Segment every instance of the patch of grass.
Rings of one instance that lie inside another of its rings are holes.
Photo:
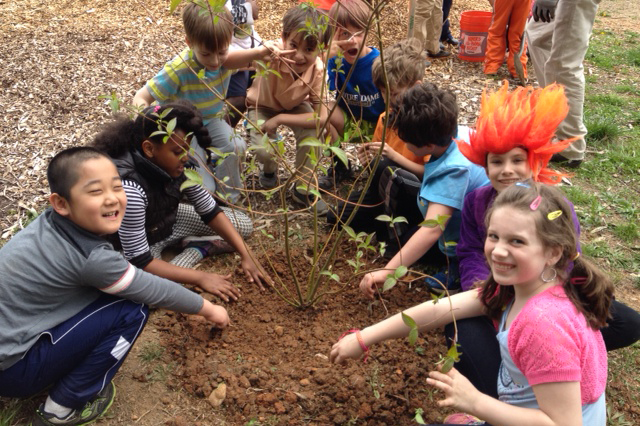
[[[0,426],[11,426],[15,424],[16,417],[22,408],[22,400],[16,399],[2,399],[2,405],[0,408]]]
[[[139,355],[138,355],[141,360],[146,363],[150,363],[154,361],[159,360],[164,353],[165,349],[160,344],[156,343],[149,343],[142,347]]]
[[[621,135],[621,131],[617,124],[611,120],[602,117],[595,119],[588,119],[584,121],[588,131],[587,138],[587,143],[592,142],[609,143],[614,142]]]
[[[608,70],[627,71],[623,69],[626,65],[635,67],[640,66],[640,47],[637,46],[638,42],[638,34],[634,32],[625,32],[621,37],[619,33],[602,29],[601,31],[594,31],[586,57],[586,59],[596,66]]]
[[[613,87],[614,91],[618,93],[625,94],[640,95],[640,88],[637,87],[631,84],[623,84]]]
[[[635,67],[640,67],[640,48],[636,48],[628,51],[627,52],[627,59],[629,64]]]
[[[637,223],[623,223],[625,224],[616,225],[614,229],[614,234],[623,241],[627,243],[631,243],[637,240],[640,236],[640,232]]]
[[[587,96],[587,101],[589,101],[601,104],[605,106],[612,106],[621,107],[626,104],[625,99],[618,95],[614,94],[600,94],[596,95]]]

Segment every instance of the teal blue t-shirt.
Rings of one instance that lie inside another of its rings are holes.
[[[424,218],[430,202],[436,203],[452,207],[454,211],[446,226],[444,233],[444,241],[458,243],[461,219],[461,212],[466,194],[482,186],[490,183],[483,168],[472,163],[459,151],[456,142],[452,141],[445,153],[440,157],[432,159],[424,165],[424,174],[418,199],[418,206]],[[456,257],[456,245],[445,247],[441,237],[439,244],[440,250],[449,257]],[[458,126],[458,138],[468,141],[469,129],[465,126]]]

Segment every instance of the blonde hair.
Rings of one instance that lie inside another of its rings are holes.
[[[421,81],[424,76],[426,65],[426,56],[418,39],[414,38],[409,38],[396,43],[388,47],[383,50],[384,64],[384,70],[383,70],[381,58],[377,56],[372,65],[372,79],[375,86],[382,91],[385,87],[384,78],[384,71],[385,71],[389,86],[403,89],[408,88],[414,85],[416,81]]]
[[[370,6],[365,2],[361,0],[339,0],[332,5],[329,12],[329,15],[332,25],[345,28],[351,26],[359,30],[364,30],[368,24],[371,13]]]
[[[185,7],[182,14],[183,24],[187,40],[194,45],[208,50],[213,52],[228,48],[231,42],[234,27],[233,18],[230,12],[223,6],[219,9],[212,9],[205,1],[204,5],[197,3],[188,3]]]

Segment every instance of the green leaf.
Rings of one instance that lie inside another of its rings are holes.
[[[395,218],[393,218],[392,221],[393,224],[398,223],[402,223],[400,222],[407,223],[408,223],[407,219],[405,217],[401,216]]]
[[[403,312],[402,311],[401,316],[404,323],[404,324],[411,328],[417,328],[417,324],[413,318]]]
[[[329,276],[329,278],[337,282],[340,282],[340,279],[338,275],[327,270],[324,270],[319,274]]]
[[[461,354],[458,350],[459,344],[457,343],[453,343],[455,344],[452,344],[447,353],[447,357],[449,357],[453,359],[453,360],[457,362],[459,361],[459,357]]]
[[[394,287],[396,285],[397,281],[395,278],[389,275],[387,279],[385,281],[383,285],[383,291],[387,291]]]
[[[447,357],[444,358],[444,361],[440,370],[441,373],[445,374],[447,373],[453,368],[455,361],[453,358],[447,356]]]
[[[335,146],[328,147],[330,148],[328,149],[348,168],[349,164],[348,163],[348,159],[346,154],[345,151],[340,148]]]
[[[197,182],[193,180],[187,180],[183,182],[180,187],[180,191],[182,191],[187,188],[199,185],[201,185],[201,182]]]
[[[424,221],[420,223],[419,222],[419,226],[434,228],[439,225],[438,221],[434,219],[428,219]]]
[[[394,277],[397,279],[401,278],[407,274],[408,270],[407,266],[401,265],[394,271]]]
[[[309,193],[313,195],[319,199],[321,199],[321,195],[319,191],[317,189],[313,189],[313,188],[309,190]]]
[[[185,168],[184,173],[188,180],[195,181],[197,185],[198,184],[202,185],[203,181],[202,182],[202,178],[198,173],[198,172],[192,169],[189,169]]]
[[[453,241],[446,241],[445,243],[444,241],[444,246],[447,247],[453,247],[457,246],[457,242]]]
[[[314,137],[306,137],[297,145],[300,146],[320,147],[324,147],[324,145],[321,141]]]
[[[264,229],[262,229],[260,230],[262,234],[269,238],[274,239],[276,238],[271,234],[267,233],[268,232]]]
[[[170,5],[170,13],[173,13],[180,4],[183,1],[181,0],[171,0]]]
[[[172,134],[176,126],[177,122],[177,117],[173,117],[167,124],[166,129],[168,134]]]
[[[375,218],[375,219],[380,221],[387,222],[392,222],[393,219],[389,216],[387,215],[380,215]]]
[[[166,134],[166,132],[164,131],[155,131],[148,137],[151,138],[152,138],[156,136],[165,136]]]
[[[415,410],[415,414],[414,419],[416,422],[417,423],[421,425],[426,425],[426,424],[422,416],[423,412],[424,412],[422,408],[418,408]]]
[[[408,338],[409,344],[413,347],[416,343],[418,336],[418,329],[416,328],[412,328],[409,333]]]
[[[349,226],[343,226],[343,228],[348,235],[351,239],[356,240],[357,238],[357,237],[354,230]]]
[[[211,146],[206,148],[213,153],[218,157],[225,157],[225,153],[224,153],[219,149]]]
[[[205,76],[206,69],[204,68],[202,68],[202,69],[198,71],[197,76],[200,80],[204,80]]]

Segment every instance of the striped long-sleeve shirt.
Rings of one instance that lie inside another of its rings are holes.
[[[122,223],[118,232],[123,251],[126,259],[129,260],[136,258],[150,258],[150,250],[146,235],[145,224],[146,210],[148,206],[148,198],[143,188],[136,182],[129,180],[123,180],[123,185],[127,198],[127,205]],[[184,193],[193,205],[197,213],[201,216],[209,215],[217,209],[217,204],[211,195],[200,186],[192,186],[184,189]]]

